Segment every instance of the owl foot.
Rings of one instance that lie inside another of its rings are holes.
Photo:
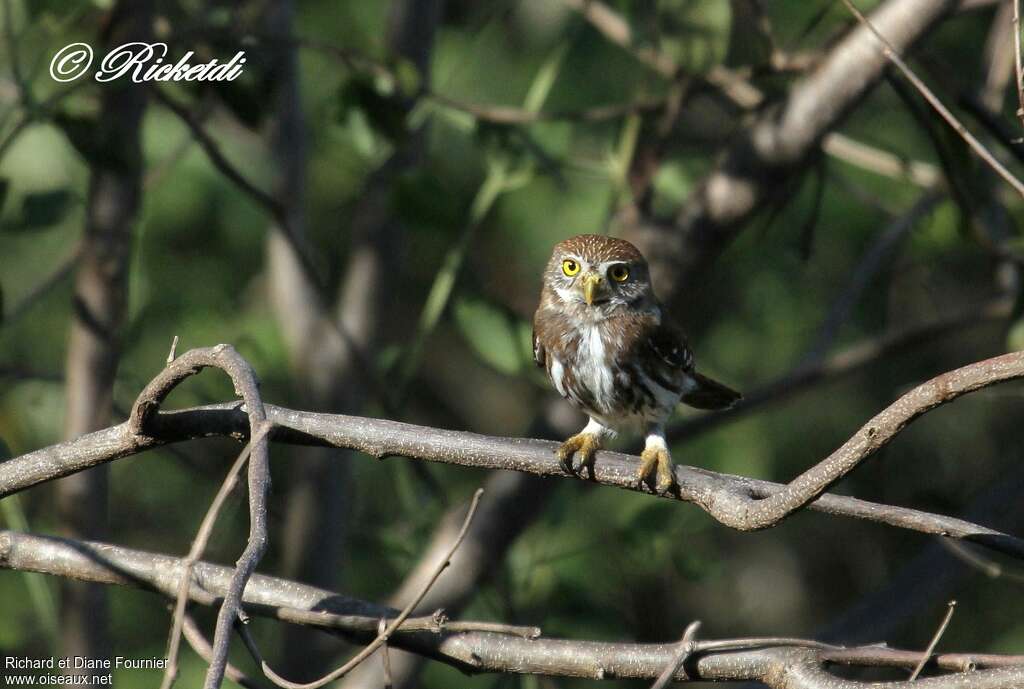
[[[660,495],[668,492],[676,486],[674,463],[669,452],[665,447],[649,446],[641,454],[642,463],[637,475],[637,481],[640,486],[648,484],[652,475],[656,470],[657,478],[655,489]]]
[[[568,473],[575,474],[578,470],[574,470],[572,461],[574,453],[580,456],[579,473],[589,467],[592,472],[596,452],[601,446],[601,441],[598,436],[590,433],[579,433],[566,440],[555,452],[562,466]]]

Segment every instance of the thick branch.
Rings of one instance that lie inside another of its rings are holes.
[[[494,672],[578,677],[655,679],[678,652],[678,643],[637,644],[534,638],[484,631],[450,631],[442,624],[431,630],[414,632],[399,628],[390,641],[391,645],[439,660],[467,672]],[[825,670],[827,663],[913,668],[922,654],[877,646],[846,649],[798,639],[738,639],[695,641],[693,656],[676,675],[678,681],[760,681],[776,689],[861,689],[864,684],[840,679]],[[181,559],[108,545],[0,531],[0,567],[153,590],[173,598],[184,564]],[[396,610],[279,578],[254,575],[245,590],[244,601],[249,613],[336,631],[355,642],[368,642],[376,636],[379,619],[395,619]],[[1024,682],[1024,656],[950,654],[932,657],[931,666],[960,673],[969,668],[990,668],[916,681],[872,684],[877,689],[949,689],[968,686],[978,689],[1008,689]],[[201,562],[195,565],[189,596],[194,603],[215,605],[228,589],[232,569]]]
[[[889,62],[879,50],[874,35],[865,26],[857,26],[833,48],[820,66],[793,86],[784,102],[764,110],[757,120],[735,140],[683,207],[673,227],[650,226],[636,229],[644,234],[634,237],[651,260],[657,285],[667,285],[666,296],[671,303],[693,285],[700,268],[707,266],[733,239],[749,219],[799,174],[817,151],[824,136],[837,126],[881,78]],[[887,0],[871,14],[871,24],[902,54],[956,7],[956,0]]]
[[[834,453],[786,486],[689,467],[677,467],[678,491],[671,497],[698,505],[718,521],[730,527],[745,530],[770,527],[804,506],[829,513],[870,520],[924,533],[969,540],[1018,557],[1024,557],[1024,540],[959,519],[823,493],[826,489],[894,438],[908,423],[929,410],[981,387],[1024,377],[1024,352],[1016,352],[966,366],[934,378],[909,392],[872,419]],[[267,418],[276,426],[270,435],[273,440],[298,444],[328,445],[358,450],[379,458],[393,455],[479,468],[513,470],[545,476],[568,477],[552,454],[556,443],[531,439],[490,437],[467,432],[443,430],[378,419],[297,411],[266,405]],[[148,408],[146,399],[160,400],[170,390],[164,373],[144,390],[129,422],[0,463],[0,497],[162,444],[211,435],[247,436],[251,420],[234,405],[217,405],[174,412],[149,413],[143,435],[134,431],[141,427],[135,419]],[[636,458],[603,451],[597,459],[593,480],[600,484],[635,490]]]

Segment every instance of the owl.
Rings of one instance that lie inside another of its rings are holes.
[[[561,444],[556,453],[564,468],[573,474],[573,456],[578,455],[580,472],[593,466],[595,454],[605,439],[626,428],[642,429],[646,440],[636,481],[649,486],[656,473],[655,490],[660,493],[675,488],[674,466],[664,436],[664,424],[679,402],[707,410],[726,409],[742,397],[739,393],[698,373],[684,334],[671,322],[654,293],[646,260],[634,245],[624,240],[600,235],[578,235],[556,245],[545,270],[540,300],[533,322],[534,357],[560,395],[590,416],[584,429]]]

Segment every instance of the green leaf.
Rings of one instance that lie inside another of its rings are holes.
[[[732,19],[730,5],[718,0],[659,0],[657,10],[658,42],[660,50],[672,59],[674,63],[689,73],[699,73],[724,60],[728,48]]]
[[[454,304],[453,313],[456,326],[473,349],[482,360],[500,372],[510,376],[521,372],[523,362],[523,356],[518,329],[508,316],[494,306],[483,301],[468,298],[459,300]]]
[[[69,190],[64,188],[30,193],[25,196],[22,203],[20,228],[25,229],[36,229],[52,225],[60,221],[66,213],[70,205],[72,196]]]
[[[0,177],[0,213],[2,213],[6,197],[9,190],[9,179]]]
[[[414,97],[420,90],[422,83],[422,77],[415,65],[410,61],[405,59],[399,58],[395,63],[393,67],[398,93],[403,97],[408,98]]]

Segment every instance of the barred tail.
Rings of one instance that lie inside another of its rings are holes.
[[[741,394],[722,384],[694,371],[690,374],[696,384],[695,388],[682,396],[681,401],[690,406],[705,410],[720,410],[729,408],[742,398]]]

